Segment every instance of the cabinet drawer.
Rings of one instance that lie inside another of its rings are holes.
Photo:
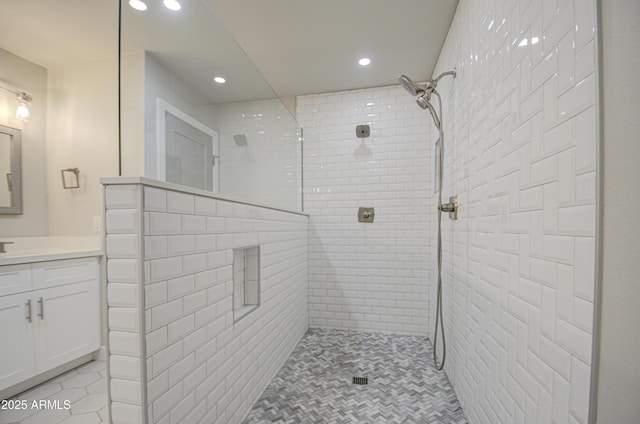
[[[33,290],[53,287],[98,279],[98,258],[93,257],[86,258],[63,260],[33,264],[32,267]]]
[[[12,265],[0,266],[0,296],[10,295],[11,294],[20,293],[32,290],[32,285],[30,269],[30,264],[21,264],[19,265]]]

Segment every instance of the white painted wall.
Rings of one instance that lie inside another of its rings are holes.
[[[433,193],[431,155],[433,144],[428,133],[431,125],[428,115],[416,106],[414,99],[398,86],[297,97],[297,117],[305,132],[304,155],[304,210],[310,214],[310,277],[309,318],[311,327],[328,327],[426,335],[428,326],[428,272],[429,221],[434,218],[428,207],[428,200]],[[359,206],[375,208],[375,223],[358,223],[357,216]],[[371,136],[362,142],[356,136],[356,125],[370,123]]]
[[[640,338],[638,328],[640,317],[639,299],[640,251],[640,226],[637,212],[640,208],[640,169],[638,165],[640,122],[637,118],[640,95],[640,84],[637,77],[640,66],[640,50],[637,43],[640,38],[640,3],[635,0],[601,0],[603,54],[602,59],[603,85],[602,94],[604,113],[604,197],[603,282],[598,396],[597,401],[597,422],[602,424],[613,423],[637,423],[640,416]]]
[[[0,90],[0,124],[22,130],[22,179],[23,215],[0,215],[0,237],[37,236],[48,235],[48,216],[46,160],[47,90],[47,69],[28,61],[5,50],[0,49],[0,85],[13,90],[25,91],[33,97],[33,101],[30,107],[31,117],[28,123],[15,118],[15,112],[17,104],[15,95],[4,90]]]
[[[595,2],[586,0],[538,1],[493,0],[481,2],[461,0],[437,66],[436,74],[457,67],[457,80],[443,80],[439,88],[445,99],[445,198],[456,193],[462,203],[458,222],[444,221],[444,248],[445,322],[448,345],[447,372],[470,423],[542,422],[547,423],[587,423],[594,293],[596,161],[596,92],[594,22]],[[435,279],[435,255],[431,258],[432,289]]]
[[[47,183],[49,203],[49,235],[85,235],[100,234],[101,230],[93,232],[94,217],[101,223],[104,210],[102,188],[99,178],[118,175],[118,100],[117,61],[115,57],[108,59],[79,64],[57,69],[49,69],[48,78],[47,163]],[[80,189],[63,189],[60,170],[77,167],[79,171]]]
[[[121,61],[121,119],[120,123],[122,172],[122,176],[139,176],[144,175],[145,157],[145,122],[143,118],[145,114],[145,80],[145,52],[122,54]]]
[[[113,58],[48,70],[0,49],[0,61],[3,65],[0,71],[0,80],[7,82],[12,89],[26,90],[34,98],[31,108],[31,119],[26,123],[15,119],[15,97],[5,91],[0,92],[0,124],[22,129],[23,214],[15,216],[0,216],[0,235],[17,237],[34,236],[88,236],[97,234],[93,231],[93,216],[101,218],[103,211],[102,192],[99,182],[100,177],[117,175],[118,154],[117,145],[117,60]],[[75,167],[80,169],[80,189],[66,190],[62,188],[60,170]]]

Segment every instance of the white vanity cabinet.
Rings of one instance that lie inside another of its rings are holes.
[[[4,266],[0,267],[0,331],[2,335],[0,342],[0,390],[4,389],[99,349],[100,339],[99,259],[95,257],[82,258]]]

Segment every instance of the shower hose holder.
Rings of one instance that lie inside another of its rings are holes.
[[[449,218],[452,220],[457,220],[458,216],[458,201],[457,196],[451,196],[449,199],[449,203],[444,203],[439,206],[439,210],[442,212],[448,212],[449,214]]]

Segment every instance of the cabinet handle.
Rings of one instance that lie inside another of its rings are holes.
[[[41,296],[38,301],[39,307],[39,311],[38,315],[42,321],[43,319],[44,321],[44,310],[43,299]]]
[[[31,301],[29,298],[25,304],[27,312],[27,314],[26,319],[28,323],[32,323],[32,314],[31,305]]]

